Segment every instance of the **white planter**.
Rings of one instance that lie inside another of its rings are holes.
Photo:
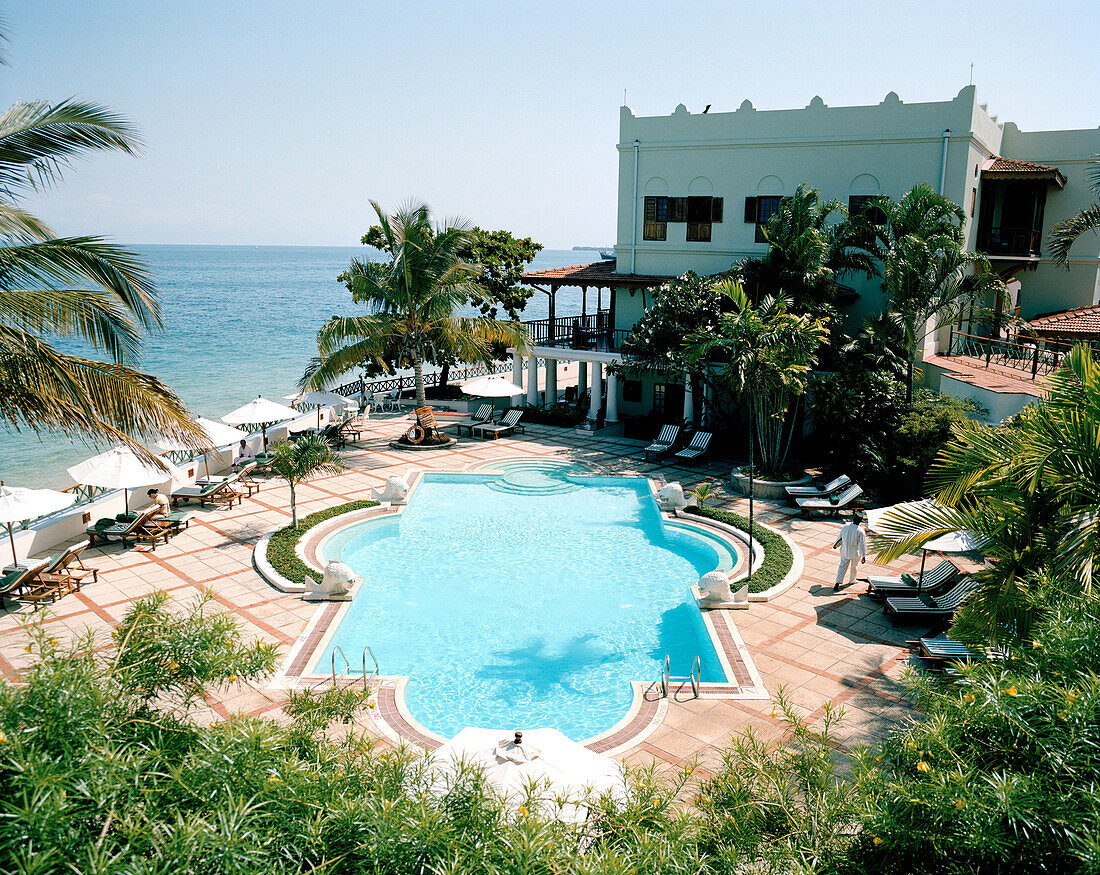
[[[813,478],[807,473],[801,478],[790,481],[779,482],[756,479],[753,482],[753,489],[754,497],[764,499],[786,499],[786,486],[801,486],[811,483]],[[749,495],[749,487],[750,477],[742,473],[743,468],[735,468],[731,473],[731,485],[744,495]]]

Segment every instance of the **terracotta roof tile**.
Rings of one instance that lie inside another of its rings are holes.
[[[995,156],[985,162],[982,168],[982,174],[1005,178],[1049,179],[1060,188],[1064,188],[1066,180],[1057,167]]]
[[[1029,327],[1041,336],[1077,339],[1100,340],[1100,305],[1081,307],[1036,318],[1029,322]]]
[[[605,260],[597,262],[523,273],[520,278],[520,282],[531,285],[545,284],[553,286],[580,286],[610,288],[617,287],[624,288],[657,287],[667,282],[673,277],[667,276],[624,274],[616,273],[617,260]]]

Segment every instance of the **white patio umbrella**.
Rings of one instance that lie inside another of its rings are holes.
[[[951,555],[969,553],[979,551],[985,540],[969,530],[956,530],[928,541],[922,545],[921,566],[918,581],[918,592],[923,581],[923,574],[928,553],[933,552]],[[871,509],[866,512],[869,530],[883,537],[895,537],[892,533],[888,535],[883,529],[884,517],[889,514],[937,509],[941,509],[941,505],[929,500],[923,499],[918,501],[906,502],[883,508]]]
[[[469,395],[484,397],[510,397],[524,393],[523,387],[517,385],[501,375],[490,375],[485,377],[478,378],[461,384],[462,391]]]
[[[221,417],[222,422],[231,425],[260,425],[262,429],[264,451],[267,449],[266,426],[298,417],[301,413],[293,408],[265,399],[261,395],[256,398],[239,408]]]
[[[326,407],[333,407],[342,408],[356,404],[348,398],[335,392],[316,390],[284,397],[293,405],[301,405],[317,408],[317,427],[320,428],[320,418],[321,410]]]
[[[95,456],[67,469],[76,483],[115,489],[123,489],[126,510],[128,513],[128,488],[146,486],[167,481],[174,478],[176,472],[173,466],[166,464],[166,468],[162,469],[140,459],[129,447],[120,445],[102,454]]]
[[[213,420],[201,416],[195,418],[196,424],[200,427],[211,447],[216,448],[237,444],[241,439],[247,439],[248,433]],[[155,444],[158,448],[168,451],[188,451],[193,448],[171,439],[162,439]],[[208,454],[204,453],[204,462],[207,476],[209,476],[208,459]]]
[[[514,808],[528,800],[528,788],[534,783],[539,789],[533,798],[542,813],[564,821],[583,822],[588,815],[584,801],[609,793],[618,801],[626,802],[627,792],[621,765],[571,740],[558,730],[546,728],[514,733],[467,727],[432,755],[433,794],[441,795],[447,791],[461,763],[480,768],[489,784]]]
[[[0,523],[7,523],[14,564],[18,562],[15,548],[13,532],[13,523],[37,518],[61,510],[74,504],[77,499],[77,495],[48,489],[33,489],[22,487],[8,487],[0,480]]]

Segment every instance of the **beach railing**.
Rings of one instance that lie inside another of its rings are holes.
[[[349,397],[360,395],[367,397],[376,392],[401,392],[415,387],[415,376],[405,375],[368,380],[360,379],[341,385],[331,391]],[[449,368],[448,381],[456,383],[477,377],[512,372],[513,363],[509,361],[489,366],[479,365]],[[423,374],[425,388],[438,386],[442,371]],[[526,358],[520,366],[527,368]]]

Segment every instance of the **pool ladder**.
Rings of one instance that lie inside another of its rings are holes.
[[[370,647],[365,646],[362,655],[362,674],[364,690],[368,690],[370,683],[379,675],[379,666],[377,660]],[[337,652],[344,661],[345,669],[341,673],[342,678],[351,668],[351,664],[341,647],[337,645],[332,651],[331,660],[331,677],[333,688],[337,688],[336,661]],[[367,657],[369,653],[375,669],[369,677],[367,673]]]
[[[682,686],[683,682],[689,681],[695,698],[699,697],[700,693],[701,673],[701,657],[696,656],[689,676],[670,676],[670,657],[666,654],[663,664],[662,672],[658,682],[662,698],[668,698],[670,682],[677,681]]]

